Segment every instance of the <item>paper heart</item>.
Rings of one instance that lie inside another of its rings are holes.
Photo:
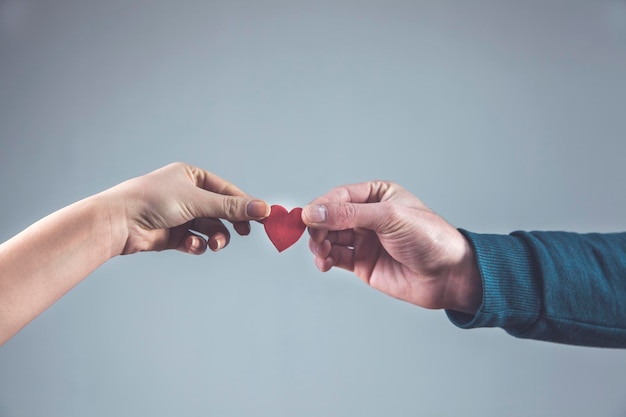
[[[291,246],[300,239],[306,228],[305,224],[302,222],[301,217],[302,208],[297,207],[288,212],[283,206],[277,205],[272,205],[270,215],[263,220],[265,230],[269,238],[280,253]]]

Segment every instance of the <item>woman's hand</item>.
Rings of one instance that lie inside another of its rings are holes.
[[[177,249],[187,253],[202,254],[208,246],[213,252],[223,248],[229,243],[230,233],[220,218],[233,222],[234,228],[240,235],[247,235],[250,231],[249,220],[259,220],[269,215],[270,207],[266,202],[251,197],[232,184],[210,172],[182,163],[174,163],[146,175],[132,179],[103,193],[110,200],[117,211],[124,210],[123,215],[118,217],[124,221],[114,226],[115,241],[120,243],[118,247],[120,254],[128,254],[140,251],[158,251],[168,249]]]

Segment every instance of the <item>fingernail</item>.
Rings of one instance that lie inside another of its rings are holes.
[[[313,204],[305,207],[305,215],[310,222],[317,223],[322,223],[326,221],[327,217],[327,210],[325,206],[317,204]]]
[[[218,238],[212,238],[214,239],[210,239],[208,243],[211,250],[216,251],[217,251],[222,248],[223,244],[222,240]]]
[[[268,211],[268,207],[267,203],[261,200],[253,200],[247,204],[246,209],[246,216],[253,218],[261,218],[266,216]]]

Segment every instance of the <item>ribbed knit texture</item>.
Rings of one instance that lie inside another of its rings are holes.
[[[471,243],[475,251],[483,283],[483,302],[476,315],[472,316],[452,311],[446,312],[453,323],[461,328],[492,327],[501,327],[514,336],[577,345],[626,348],[626,233],[600,234],[580,234],[564,232],[516,232],[509,235],[477,234],[461,230]]]

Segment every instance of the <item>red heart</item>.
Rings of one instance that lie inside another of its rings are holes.
[[[269,238],[276,248],[281,252],[288,248],[298,241],[304,232],[306,227],[301,218],[302,208],[297,207],[288,212],[285,208],[279,205],[272,205],[270,215],[263,220],[265,230]]]

